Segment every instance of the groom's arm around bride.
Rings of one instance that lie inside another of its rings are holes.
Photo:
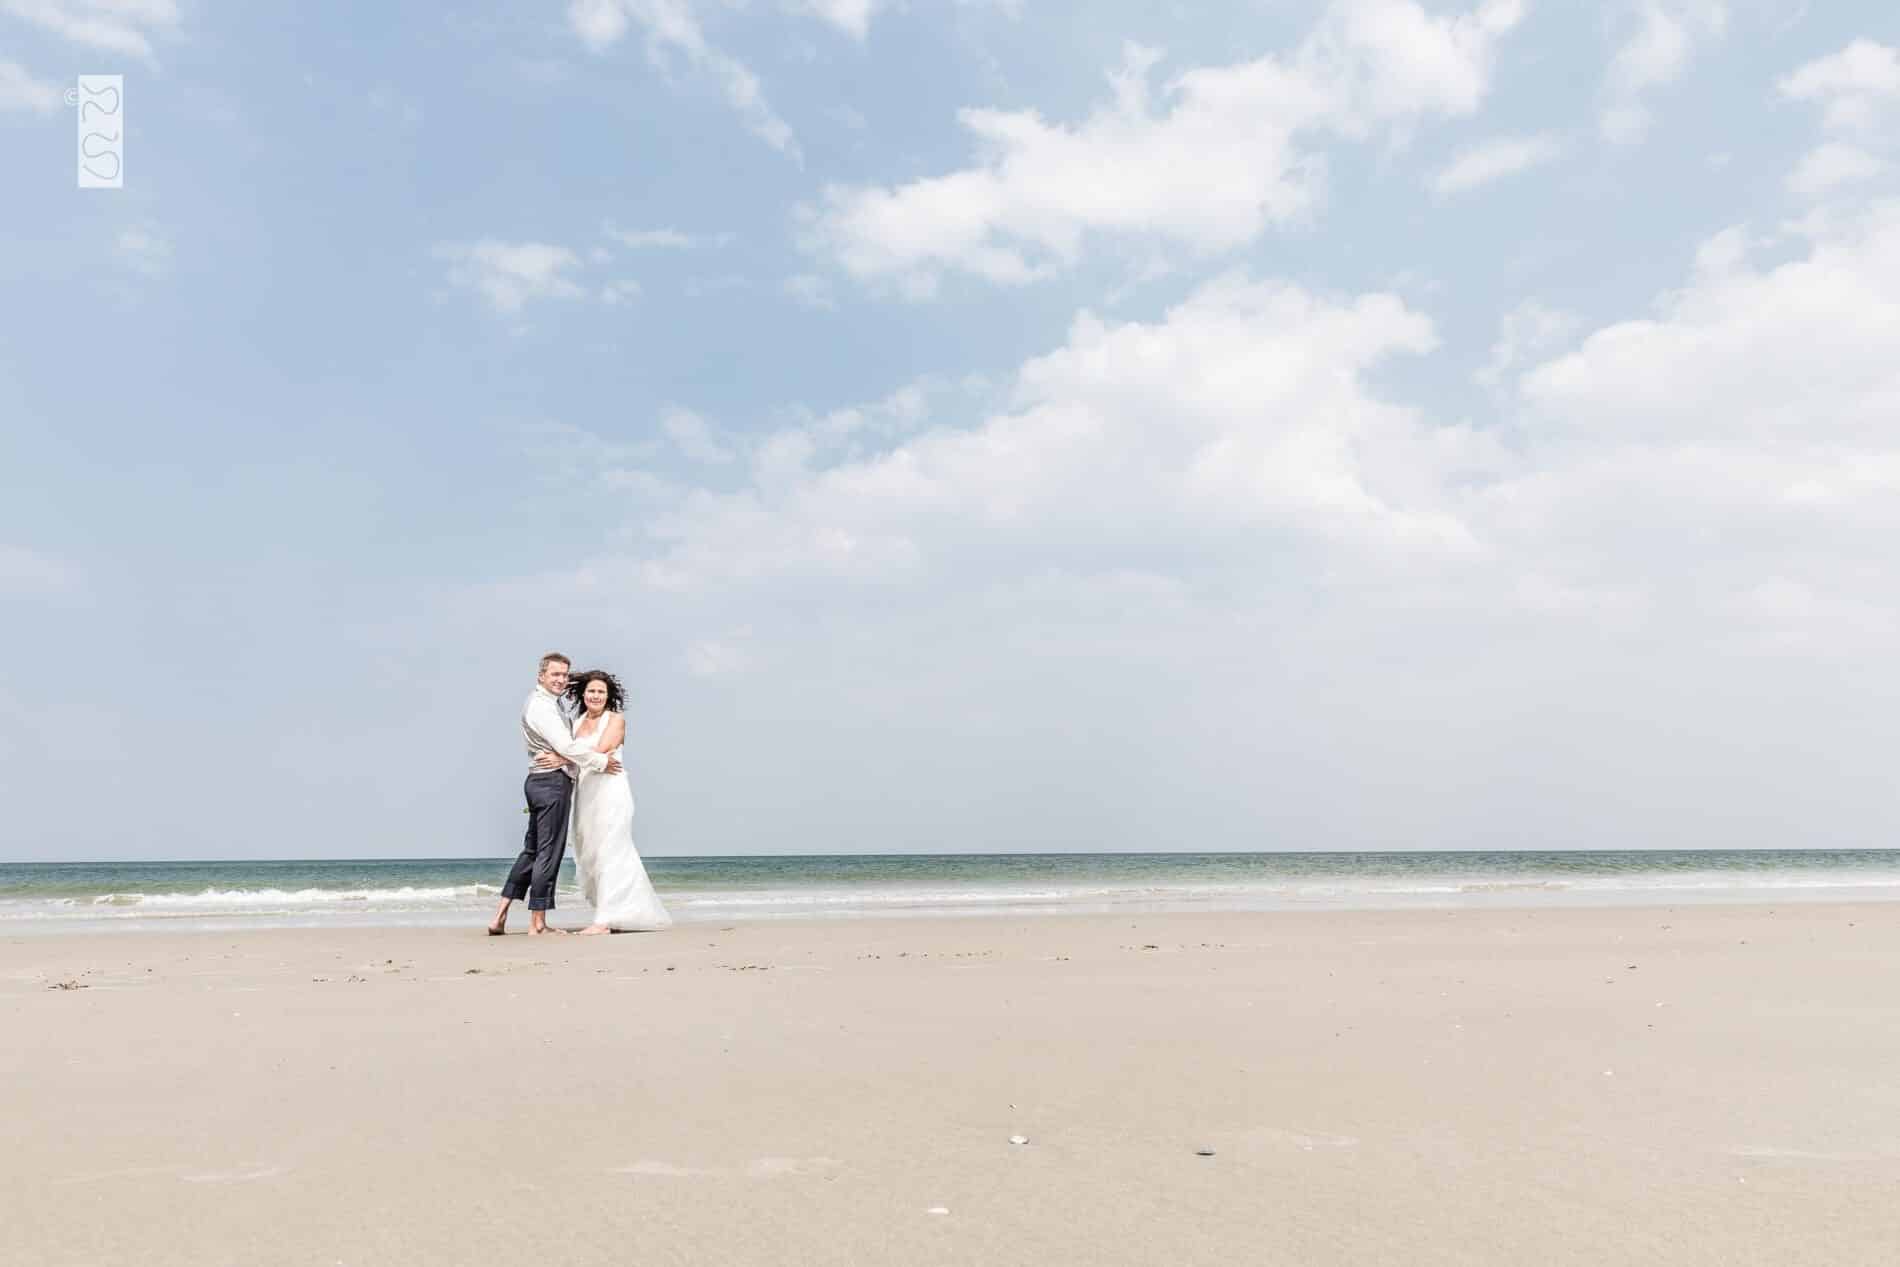
[[[526,897],[531,915],[531,933],[547,933],[546,915],[555,906],[554,891],[566,843],[573,779],[568,769],[546,769],[544,756],[592,772],[619,772],[618,759],[597,750],[592,739],[575,739],[558,703],[571,671],[569,660],[556,652],[542,656],[536,685],[524,705],[520,727],[531,764],[524,788],[529,821],[522,849],[501,890],[501,901],[488,930],[491,935],[503,934],[511,903]]]

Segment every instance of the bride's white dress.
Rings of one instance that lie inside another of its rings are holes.
[[[570,837],[576,852],[576,864],[584,898],[594,909],[594,922],[621,931],[654,931],[670,927],[673,921],[654,890],[634,843],[632,828],[634,801],[625,770],[616,774],[580,772],[574,794]]]

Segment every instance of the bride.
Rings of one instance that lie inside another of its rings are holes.
[[[574,845],[583,895],[594,910],[594,920],[582,935],[629,931],[653,931],[668,928],[672,921],[653,888],[634,843],[632,829],[634,802],[626,774],[578,771],[569,837]],[[575,739],[595,738],[595,750],[617,757],[625,736],[624,691],[615,676],[603,670],[592,670],[576,675],[565,690],[582,711],[574,730]],[[562,762],[555,754],[545,754],[539,761],[554,769]]]

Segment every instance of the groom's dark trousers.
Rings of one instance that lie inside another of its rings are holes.
[[[558,771],[530,773],[524,785],[529,821],[522,850],[512,868],[500,895],[513,901],[526,897],[530,911],[554,910],[554,891],[566,844],[568,815],[573,783],[565,773]]]

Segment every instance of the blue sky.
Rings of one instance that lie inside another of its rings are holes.
[[[1093,849],[1890,845],[1900,819],[1887,757],[1900,745],[1900,589],[1886,548],[1900,522],[1900,12],[1866,2],[1389,0],[1173,6],[1016,0],[608,0],[457,7],[150,0],[0,0],[0,771],[0,859],[481,855],[508,851],[519,820],[514,711],[545,648],[624,676],[642,846],[656,853]],[[126,188],[76,190],[67,88],[81,72],[126,76]]]

